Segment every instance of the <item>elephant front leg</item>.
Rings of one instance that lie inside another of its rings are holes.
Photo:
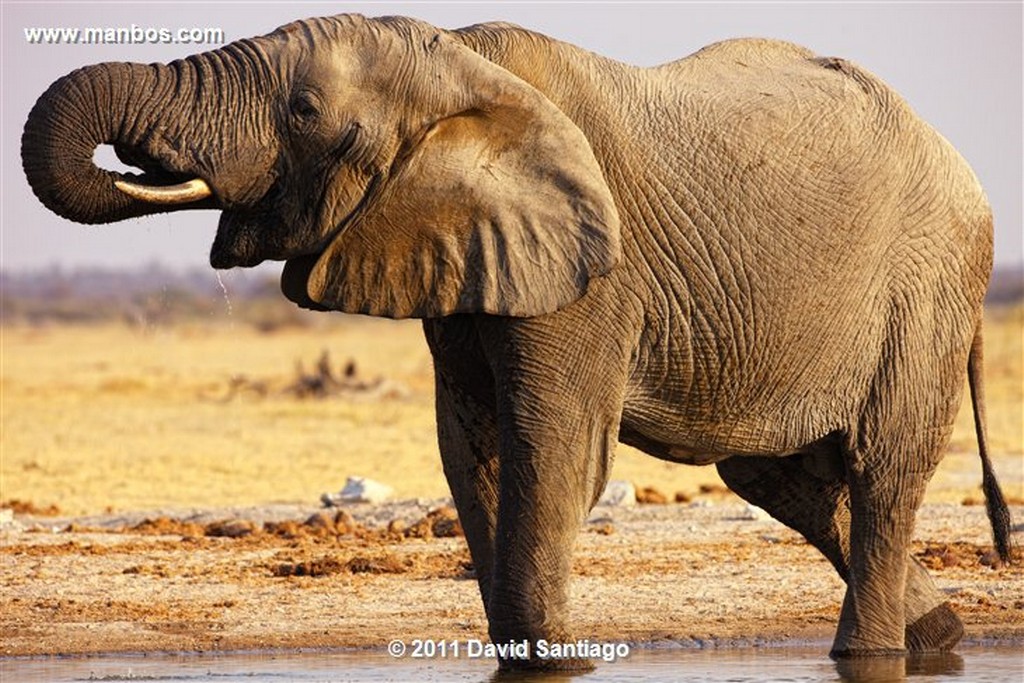
[[[489,599],[492,583],[495,529],[498,503],[498,483],[497,430],[492,406],[488,407],[463,396],[438,373],[436,377],[436,403],[438,438],[444,472],[467,540],[486,613],[490,619]]]
[[[500,473],[500,492],[495,540],[495,557],[489,603],[490,639],[495,644],[528,641],[531,656],[526,659],[504,659],[500,665],[506,669],[584,669],[592,666],[585,658],[553,659],[543,657],[545,645],[575,642],[569,624],[569,587],[573,549],[579,530],[595,500],[607,482],[617,424],[612,419],[598,420],[573,435],[552,425],[542,430],[533,425],[528,436],[517,434],[515,427],[502,454]]]
[[[487,347],[507,351],[494,357],[499,435],[499,489],[492,582],[488,603],[491,641],[496,644],[528,642],[530,656],[526,659],[506,658],[499,663],[503,669],[583,669],[591,666],[588,660],[544,658],[545,645],[575,642],[569,624],[569,588],[572,554],[579,529],[607,482],[618,434],[627,355],[592,357],[599,352],[585,344],[583,334],[569,340],[556,338],[560,348],[548,348],[543,341],[547,336],[532,336],[527,329],[520,337],[500,328]],[[524,328],[537,323],[524,322]],[[589,353],[588,362],[580,362]]]
[[[495,531],[498,502],[498,443],[494,385],[490,369],[480,347],[475,326],[470,318],[456,316],[442,321],[430,320],[424,322],[424,331],[434,359],[435,371],[435,393],[438,441],[444,471],[466,537],[485,610],[489,614],[488,603],[491,589]]]

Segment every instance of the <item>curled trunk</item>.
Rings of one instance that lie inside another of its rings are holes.
[[[82,223],[104,223],[161,211],[167,209],[129,196],[115,187],[115,182],[125,178],[120,174],[97,167],[92,159],[98,145],[111,144],[119,150],[136,150],[146,145],[151,125],[140,125],[140,109],[153,108],[155,99],[177,89],[177,75],[167,66],[120,63],[105,63],[77,70],[54,82],[33,107],[24,128],[21,151],[24,171],[33,191],[44,205],[61,216]],[[174,179],[171,174],[163,174],[163,181]]]
[[[264,197],[275,178],[274,167],[277,157],[272,114],[277,75],[266,52],[273,40],[242,40],[168,64],[105,63],[79,69],[54,82],[31,109],[22,137],[22,162],[29,184],[44,205],[59,215],[79,223],[105,223],[158,212],[196,208],[247,209]],[[96,167],[93,158],[97,146],[111,144],[122,162],[141,168],[143,174],[123,174]]]

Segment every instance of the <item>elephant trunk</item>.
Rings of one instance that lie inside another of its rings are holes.
[[[33,191],[45,206],[65,218],[82,223],[105,223],[158,212],[187,208],[227,208],[252,205],[266,193],[273,181],[277,150],[274,143],[271,107],[276,78],[266,54],[267,46],[256,40],[245,40],[167,64],[106,63],[79,69],[56,81],[39,99],[29,114],[22,137],[22,165]],[[143,176],[127,176],[97,167],[92,160],[96,147],[111,143],[121,161],[144,169]]]
[[[155,94],[177,89],[170,83],[177,78],[167,66],[120,63],[105,63],[77,70],[58,80],[41,96],[31,111],[22,135],[22,160],[27,179],[34,192],[44,205],[61,216],[82,223],[104,223],[166,210],[166,207],[130,196],[116,187],[115,183],[126,180],[120,174],[97,167],[93,161],[94,150],[101,144],[114,144],[118,151],[138,149],[152,128],[140,122],[140,111],[144,105],[152,105]]]

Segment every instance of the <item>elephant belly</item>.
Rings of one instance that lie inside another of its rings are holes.
[[[709,465],[734,455],[732,452],[715,447],[703,447],[686,442],[681,434],[667,437],[659,430],[643,430],[624,422],[620,428],[619,438],[620,442],[638,449],[654,457],[671,462],[694,465]],[[655,435],[649,432],[660,432]]]
[[[696,465],[709,465],[733,456],[782,456],[817,453],[825,444],[830,451],[837,430],[823,427],[796,427],[781,416],[768,417],[755,414],[719,420],[710,420],[662,406],[647,405],[642,407],[626,402],[620,425],[619,441],[665,461]]]
[[[623,424],[620,428],[619,441],[660,459],[672,462],[695,465],[709,465],[726,458],[728,454],[695,448],[687,445],[668,443],[661,439],[637,431],[634,427]]]

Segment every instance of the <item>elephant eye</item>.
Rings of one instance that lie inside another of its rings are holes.
[[[304,91],[296,94],[291,103],[291,110],[294,117],[302,124],[308,124],[316,121],[320,114],[316,97],[311,93]]]

